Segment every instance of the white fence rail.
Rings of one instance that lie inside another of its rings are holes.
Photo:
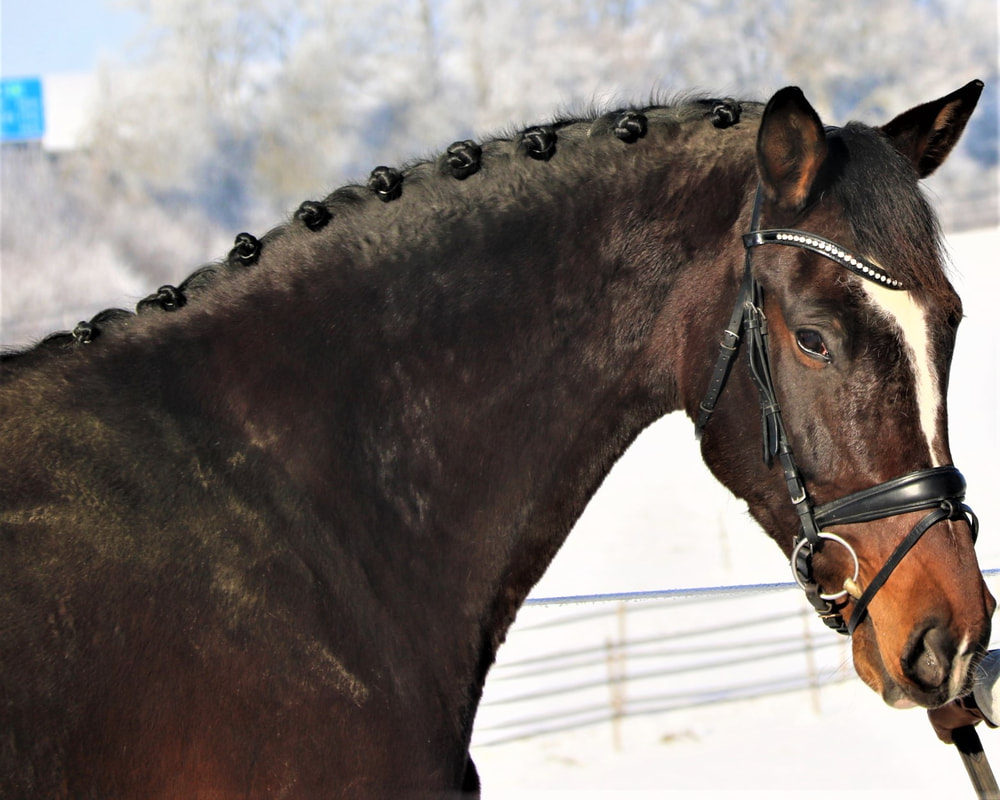
[[[618,723],[626,717],[660,714],[708,705],[805,690],[818,711],[822,687],[856,678],[851,663],[848,639],[826,629],[790,583],[539,599],[532,599],[523,609],[489,676],[473,739],[475,747],[488,747],[611,722],[613,744],[618,745]],[[983,573],[993,583],[1000,570]]]

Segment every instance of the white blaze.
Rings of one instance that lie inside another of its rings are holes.
[[[940,466],[943,462],[943,455],[935,445],[938,420],[943,400],[941,390],[933,364],[933,353],[928,332],[928,322],[925,310],[916,303],[909,292],[889,289],[869,281],[863,281],[865,291],[876,307],[900,329],[916,382],[916,389],[920,423],[931,456],[932,466]]]

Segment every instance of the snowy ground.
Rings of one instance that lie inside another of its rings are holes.
[[[794,591],[692,603],[689,599],[659,601],[654,608],[589,605],[524,608],[489,681],[472,746],[487,798],[725,797],[868,798],[974,797],[957,752],[937,741],[922,710],[892,711],[853,676],[845,643],[802,609],[809,608]],[[676,415],[654,425],[632,447],[607,480],[533,595],[539,597],[702,586],[788,582],[790,577],[780,552],[702,465],[688,421]],[[960,332],[949,397],[953,457],[970,484],[969,501],[983,521],[978,554],[984,569],[1000,567],[1000,494],[994,490],[997,431],[997,347],[991,306],[1000,295],[1000,276],[995,263],[1000,230],[952,236],[953,280],[964,299],[967,317]],[[641,708],[669,710],[496,744],[499,739],[547,729],[588,710],[606,718],[613,692],[606,677],[617,667],[631,676],[658,669],[676,673],[627,683],[622,691]],[[782,685],[811,676],[827,685],[744,700],[708,703],[735,685]],[[680,655],[647,656],[640,648],[619,668],[605,656],[610,642],[658,637]],[[815,647],[810,668],[801,652],[757,660],[753,642],[807,638]],[[1000,769],[1000,733],[979,728],[987,751]],[[588,653],[589,667],[554,657],[565,650]],[[766,628],[742,625],[758,618],[773,618]],[[726,629],[692,638],[692,631]],[[1000,580],[990,580],[995,594],[1000,592]],[[533,670],[533,664],[565,667]]]

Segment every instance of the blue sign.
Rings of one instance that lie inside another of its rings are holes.
[[[42,80],[37,78],[2,78],[2,141],[6,142],[40,140],[45,132]]]

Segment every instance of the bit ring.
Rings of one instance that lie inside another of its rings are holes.
[[[839,535],[823,531],[818,534],[820,538],[835,542],[845,548],[852,557],[854,564],[853,577],[844,580],[845,586],[849,583],[856,585],[859,574],[859,559],[853,547]],[[810,542],[803,536],[796,544],[792,551],[790,560],[792,567],[793,576],[797,584],[804,590],[808,589],[795,567],[800,550]],[[844,588],[840,592],[829,594],[820,594],[819,597],[825,600],[832,601],[841,599],[849,594],[848,588]]]

